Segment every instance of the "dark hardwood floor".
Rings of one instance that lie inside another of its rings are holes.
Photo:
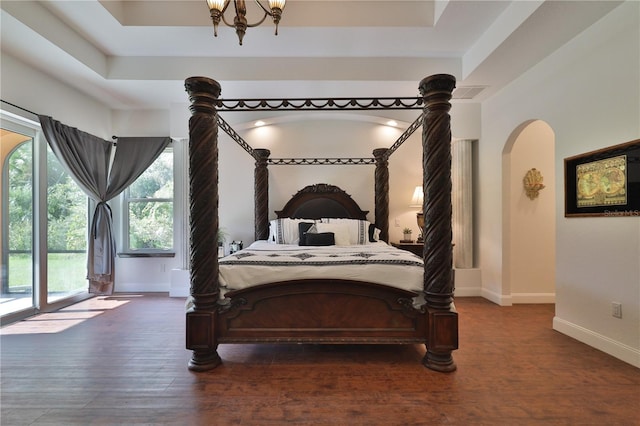
[[[210,372],[194,373],[186,370],[190,353],[185,349],[184,300],[158,295],[120,295],[91,299],[58,312],[42,315],[1,329],[1,425],[271,425],[276,424],[335,425],[403,425],[426,424],[467,425],[640,425],[640,370],[552,330],[553,305],[520,305],[502,308],[479,298],[460,298],[455,301],[460,315],[460,349],[453,354],[459,369],[451,374],[436,373],[422,367],[423,346],[221,345],[219,352],[225,364]]]

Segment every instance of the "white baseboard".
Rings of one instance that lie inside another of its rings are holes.
[[[557,317],[553,318],[553,329],[559,332],[597,349],[634,366],[640,368],[640,350],[629,346],[587,329]]]
[[[455,290],[454,297],[481,297],[482,295],[482,289],[478,287],[479,288],[456,288]]]
[[[466,269],[455,269],[455,297],[476,297],[482,295],[482,290],[481,273],[480,269],[474,268],[470,268]]]
[[[500,306],[512,306],[512,300],[510,295],[508,296],[499,294],[483,288],[481,292],[481,296],[486,299]]]
[[[555,293],[514,293],[510,295],[503,295],[483,288],[481,292],[480,296],[501,306],[511,306],[515,304],[551,304],[555,303]]]
[[[511,295],[512,303],[515,304],[555,304],[555,293],[512,293]]]

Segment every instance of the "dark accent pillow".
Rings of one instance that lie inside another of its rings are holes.
[[[371,223],[369,226],[368,231],[369,242],[376,242],[376,240],[374,237],[375,229],[375,224]]]
[[[306,246],[326,246],[335,245],[335,238],[333,232],[327,232],[323,233],[306,233]]]
[[[308,245],[307,242],[307,237],[309,228],[310,228],[315,224],[312,222],[301,222],[298,224],[299,232],[299,244],[300,246],[304,246]]]

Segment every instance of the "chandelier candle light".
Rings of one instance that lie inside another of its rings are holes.
[[[214,27],[214,36],[217,36],[217,29],[221,19],[228,27],[234,27],[238,36],[240,45],[242,45],[243,38],[247,28],[260,25],[265,20],[267,16],[271,16],[275,25],[275,35],[278,35],[278,25],[282,15],[282,12],[285,6],[286,0],[269,0],[269,9],[262,5],[259,0],[254,0],[264,13],[263,17],[257,22],[249,25],[246,16],[247,11],[245,0],[233,0],[236,14],[232,23],[228,22],[224,15],[232,0],[207,0],[207,4],[210,10],[210,15],[212,19]]]

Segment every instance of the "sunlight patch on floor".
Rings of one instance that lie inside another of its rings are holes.
[[[117,308],[129,302],[129,299],[133,297],[140,297],[137,295],[124,295],[120,296],[101,296],[92,298],[78,303],[55,312],[38,314],[37,315],[7,326],[0,329],[0,335],[33,334],[46,334],[59,333],[83,322],[88,319],[98,316],[108,310]]]

